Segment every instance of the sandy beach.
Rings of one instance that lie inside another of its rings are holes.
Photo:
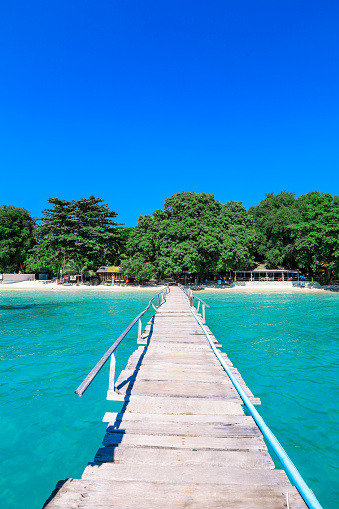
[[[336,286],[312,287],[306,287],[288,286],[278,285],[271,284],[273,285],[265,285],[261,286],[257,285],[253,286],[236,286],[232,287],[210,288],[205,288],[197,290],[193,290],[194,293],[201,294],[217,294],[234,293],[239,294],[270,293],[291,293],[296,294],[315,293],[319,293],[338,292],[339,288]]]
[[[17,291],[59,292],[68,292],[73,291],[80,292],[84,291],[89,292],[108,292],[125,293],[129,292],[133,293],[144,292],[158,292],[164,287],[160,286],[117,286],[119,285],[111,286],[100,285],[96,286],[76,285],[77,284],[69,285],[60,285],[54,282],[53,283],[42,281],[25,281],[21,282],[17,282],[9,284],[0,284],[0,292]]]
[[[81,292],[103,292],[126,293],[155,292],[159,291],[164,287],[160,285],[148,286],[110,286],[100,285],[96,286],[76,285],[60,285],[43,281],[24,281],[8,284],[0,284],[0,292],[17,291],[59,292],[68,292],[72,291]],[[204,294],[211,293],[215,294],[234,293],[246,294],[257,293],[318,293],[339,292],[339,286],[325,286],[320,288],[310,287],[297,287],[269,284],[271,285],[239,286],[229,287],[225,286],[216,288],[205,287],[205,288],[194,289],[193,292],[197,294]]]

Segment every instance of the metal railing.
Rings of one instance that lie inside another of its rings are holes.
[[[95,377],[106,363],[109,358],[111,358],[109,380],[109,389],[114,390],[115,386],[115,374],[117,351],[118,346],[132,328],[138,321],[138,339],[141,340],[142,326],[141,318],[149,309],[151,305],[152,305],[156,312],[158,308],[153,304],[154,299],[158,299],[158,307],[165,301],[165,295],[170,291],[168,286],[149,301],[147,306],[129,325],[113,344],[107,351],[75,391],[75,394],[77,394],[81,397]]]
[[[200,306],[200,302],[202,305],[202,323],[204,324],[206,323],[205,314],[205,308],[211,308],[208,304],[198,297],[194,295],[193,294],[191,289],[188,289],[179,283],[178,284],[179,288],[183,291],[189,300],[191,309],[194,305],[195,300],[199,301],[196,307],[197,312],[199,313]]]
[[[279,460],[283,466],[286,472],[309,508],[310,509],[322,509],[322,507],[312,491],[305,482],[295,466],[278,440],[264,421],[235,377],[231,370],[227,365],[216,348],[208,332],[193,310],[193,306],[190,305],[190,309],[192,314],[202,329],[206,336],[214,353],[223,367],[241,398],[244,404],[250,413],[266,439],[274,451]],[[188,300],[190,298],[184,290]]]

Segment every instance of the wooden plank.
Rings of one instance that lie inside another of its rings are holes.
[[[225,371],[223,370],[196,370],[190,369],[185,371],[175,366],[160,370],[157,365],[154,368],[150,366],[146,369],[145,367],[141,366],[139,370],[135,373],[135,369],[126,369],[121,372],[118,380],[121,382],[132,376],[136,376],[138,380],[174,380],[178,381],[209,382],[217,384],[229,379]]]
[[[230,425],[219,423],[207,423],[201,424],[197,423],[163,422],[147,422],[127,420],[125,421],[120,421],[117,426],[108,426],[105,436],[115,433],[132,433],[148,435],[150,434],[159,436],[163,435],[184,436],[215,437],[260,437],[261,434],[259,428],[255,425],[254,421],[249,422],[245,425],[235,423]]]
[[[217,466],[239,468],[274,469],[274,464],[267,451],[229,451],[196,449],[152,448],[141,447],[139,448],[125,447],[121,444],[118,446],[110,446],[99,449],[95,457],[94,463],[113,462],[117,464],[146,465],[165,465],[174,467],[182,465],[200,465],[218,467]]]
[[[194,414],[244,415],[241,404],[231,401],[217,400],[210,398],[179,398],[142,396],[132,395],[126,406],[128,405],[128,412],[134,412],[141,413],[146,412],[150,414],[166,413],[171,414],[185,414],[189,415]]]
[[[51,509],[88,509],[92,508],[103,509],[160,509],[179,509],[188,508],[201,509],[212,508],[223,509],[227,508],[238,509],[282,509],[287,507],[287,492],[290,509],[307,509],[306,505],[302,500],[296,489],[291,486],[276,486],[266,485],[256,486],[250,485],[236,486],[213,484],[188,485],[184,483],[171,484],[167,483],[124,481],[85,480],[69,479],[61,488],[46,508]]]
[[[143,380],[136,377],[135,381],[132,380],[130,383],[123,386],[117,386],[118,391],[120,394],[133,393],[133,395],[147,395],[162,396],[196,398],[218,398],[241,402],[241,399],[236,390],[230,381],[226,380],[217,384],[212,382],[204,382],[190,381],[186,382],[169,380],[164,382],[163,380],[157,381]]]
[[[189,363],[184,360],[180,362],[173,362],[168,359],[160,359],[156,361],[156,363],[151,360],[144,357],[142,361],[142,366],[146,368],[150,367],[152,368],[155,366],[160,369],[171,368],[173,367],[177,369],[189,370],[191,369],[209,371],[214,368],[220,372],[224,372],[224,371],[219,362],[211,366],[211,362],[200,364],[202,363]],[[127,367],[130,369],[134,369],[137,367],[139,368],[137,360],[132,359],[128,363]]]
[[[126,434],[117,432],[104,436],[103,445],[108,446],[122,445],[125,447],[141,447],[162,448],[166,449],[171,448],[182,449],[219,450],[235,450],[244,451],[251,450],[258,451],[268,450],[262,437],[208,437],[208,441],[204,436],[204,441],[202,445],[202,437],[198,436],[162,435],[150,435],[126,433]]]
[[[112,424],[118,421],[129,421],[154,422],[162,423],[163,422],[169,423],[173,422],[188,423],[222,423],[226,425],[239,424],[246,424],[253,423],[253,419],[251,416],[241,415],[218,415],[214,414],[210,415],[198,415],[200,414],[191,415],[179,414],[181,415],[165,414],[132,413],[128,412],[106,412],[103,419],[103,422],[108,422]]]
[[[129,465],[110,463],[103,463],[99,465],[92,463],[87,466],[83,472],[82,479],[102,479],[118,481],[146,481],[152,479],[153,482],[160,482],[194,484],[198,483],[204,484],[247,485],[277,485],[286,487],[290,485],[288,478],[283,470],[265,470],[223,467],[222,466],[205,468],[204,464],[199,466],[191,465],[178,465],[174,468],[170,468],[162,465],[144,465],[141,469],[139,465]]]

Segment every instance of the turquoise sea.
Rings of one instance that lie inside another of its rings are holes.
[[[105,351],[156,292],[137,294],[70,293],[5,292],[0,295],[1,386],[0,391],[1,418],[0,439],[1,461],[0,484],[0,508],[40,509],[59,479],[81,476],[83,470],[101,444],[105,428],[101,421],[105,411],[117,411],[122,404],[105,401],[108,379],[107,365],[81,399],[74,394],[74,390]],[[204,293],[204,299],[212,306],[207,312],[207,322],[255,395],[261,398],[262,404],[258,409],[325,508],[337,509],[339,498],[339,412],[337,403],[339,399],[339,294],[231,294],[226,291],[215,294]],[[136,346],[137,329],[133,329],[120,347],[118,353],[118,370],[122,369]]]

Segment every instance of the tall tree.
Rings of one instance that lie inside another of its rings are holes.
[[[69,261],[74,259],[76,242],[76,222],[74,216],[74,212],[71,201],[61,200],[57,198],[51,198],[47,200],[52,206],[52,208],[47,208],[42,211],[43,216],[40,220],[35,231],[36,239],[36,244],[26,264],[33,270],[38,270],[43,267],[47,267],[52,271],[57,273],[62,272]]]
[[[12,206],[5,206],[0,206],[0,272],[10,272],[24,270],[28,252],[34,244],[34,238],[33,234],[34,222],[30,215],[25,209]]]
[[[76,225],[75,233],[76,237],[76,243],[74,261],[79,264],[80,273],[87,269],[94,268],[103,263],[112,262],[118,251],[120,238],[116,227],[119,225],[113,220],[117,216],[116,212],[109,210],[103,199],[92,196],[88,198],[72,202],[73,215]]]
[[[130,234],[126,246],[127,254],[136,256],[136,257],[145,262],[151,262],[155,264],[157,260],[157,249],[156,244],[159,226],[159,223],[156,212],[153,216],[147,215],[140,215],[137,225]]]
[[[164,212],[155,214],[160,219],[157,242],[159,257],[159,267],[164,275],[180,275],[184,269],[201,274],[217,266],[220,247],[218,236],[218,221],[222,205],[211,194],[182,192],[165,199]]]
[[[322,267],[325,271],[325,282],[328,283],[335,275],[339,275],[339,197],[333,197],[328,193],[312,192],[297,198],[303,208],[303,219],[292,227],[292,231],[295,236],[296,259],[300,267],[313,272],[318,270]]]
[[[116,257],[116,253],[118,249],[119,237],[117,230],[118,223],[113,220],[117,215],[115,211],[110,211],[103,199],[92,196],[84,199],[69,201],[52,198],[47,200],[53,207],[42,211],[43,215],[37,230],[37,244],[29,260],[30,267],[46,266],[58,272],[63,271],[67,265],[77,272],[81,274],[90,269],[96,269],[98,265],[108,262],[113,262]]]
[[[182,192],[165,199],[164,210],[155,210],[152,216],[140,216],[139,221],[129,240],[128,246],[131,259],[150,264],[158,270],[158,276],[177,275],[181,274],[183,270],[199,273],[201,278],[206,271],[228,270],[233,266],[241,268],[250,264],[253,259],[253,252],[256,236],[254,230],[253,220],[240,202],[233,202],[223,205],[210,194]]]
[[[222,206],[219,223],[221,245],[219,258],[217,267],[218,271],[224,270],[228,271],[233,268],[240,269],[253,265],[254,261],[254,255],[258,240],[257,234],[253,219],[241,202],[231,201]]]
[[[256,225],[258,237],[258,247],[257,254],[264,259],[265,263],[270,267],[276,267],[280,265],[284,265],[291,268],[296,266],[295,255],[294,237],[290,226],[299,223],[302,219],[302,215],[304,207],[303,203],[295,199],[294,193],[284,191],[276,195],[269,193],[265,195],[265,199],[260,202],[256,207],[250,207],[249,214],[252,215]]]

